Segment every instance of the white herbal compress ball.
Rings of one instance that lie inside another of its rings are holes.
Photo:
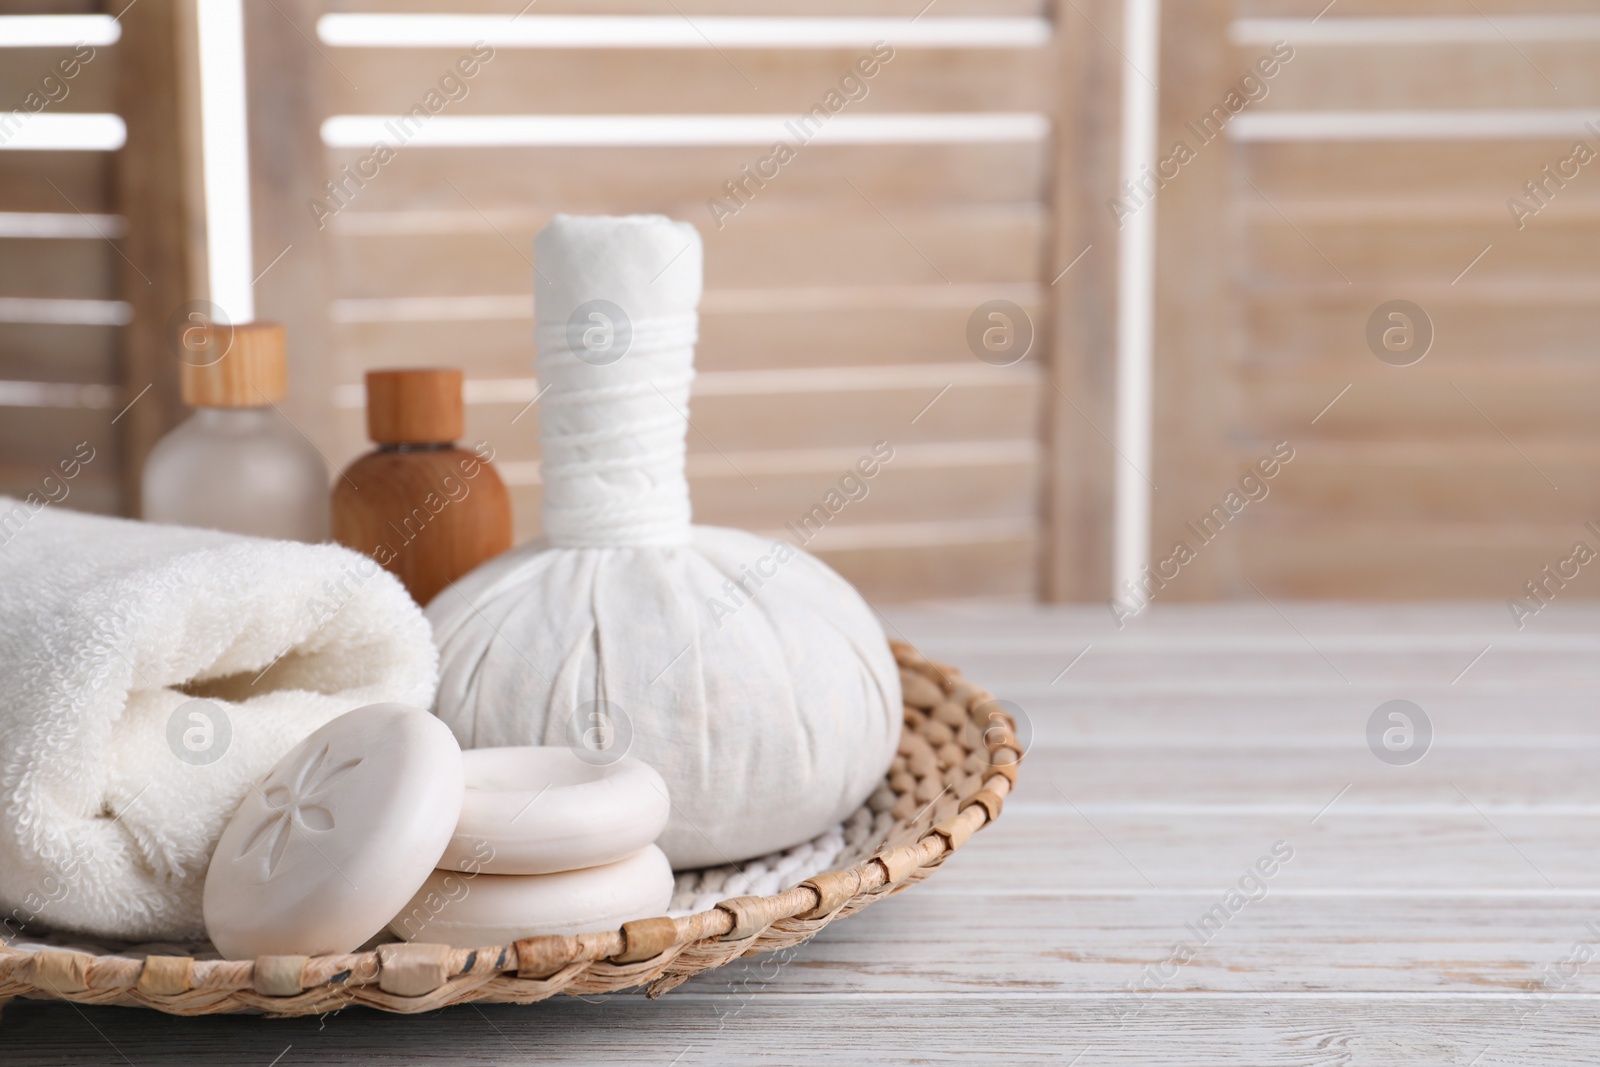
[[[602,218],[557,216],[535,241],[544,538],[490,561],[434,600],[428,611],[441,649],[442,675],[437,710],[465,747],[591,743],[594,727],[615,733],[607,741],[654,766],[669,786],[674,811],[660,844],[677,869],[734,862],[810,840],[848,816],[874,790],[894,753],[902,720],[898,672],[882,630],[860,595],[828,567],[790,545],[736,530],[691,526],[684,458],[702,268],[702,244],[694,227],[659,217]]]

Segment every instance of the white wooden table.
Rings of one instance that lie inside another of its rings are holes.
[[[354,1011],[321,1020],[171,1019],[144,1012],[15,1001],[0,1025],[0,1064],[274,1064],[795,1063],[1295,1064],[1574,1064],[1600,1061],[1600,605],[1558,601],[1518,633],[1504,604],[1421,607],[1237,606],[1157,609],[1118,632],[1103,609],[966,606],[893,613],[896,629],[1026,710],[1035,734],[1014,796],[1001,817],[925,884],[832,927],[789,959],[752,960],[691,982],[656,1002],[635,996],[519,1007],[463,1007],[412,1019]],[[1430,751],[1409,766],[1383,762],[1367,744],[1368,717],[1391,698],[1415,701],[1434,727]],[[1283,861],[1231,902],[1228,893],[1275,848]]]

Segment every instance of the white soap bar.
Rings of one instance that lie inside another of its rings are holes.
[[[463,754],[466,792],[455,833],[438,867],[459,872],[516,875],[555,873],[606,864],[631,856],[656,841],[667,824],[671,809],[666,785],[658,773],[642,761],[625,756],[598,766],[563,746],[526,746],[467,750]]]
[[[665,915],[674,887],[673,873],[664,852],[652,845],[626,859],[602,866],[554,874],[515,876],[436,871],[411,901],[389,924],[389,930],[402,939],[470,948],[509,944],[526,936],[565,935],[613,930],[630,920]]]
[[[399,704],[377,704],[353,710],[321,727],[288,753],[262,782],[255,783],[219,840],[206,877],[202,905],[207,932],[220,953],[231,960],[267,955],[317,955],[352,951],[374,936],[428,877],[457,823],[464,789],[461,753],[449,729],[426,710]]]

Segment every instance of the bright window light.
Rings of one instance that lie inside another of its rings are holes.
[[[107,15],[30,15],[0,17],[0,47],[38,48],[49,47],[72,47],[80,43],[96,46],[110,45],[120,38],[121,27],[114,17]]]
[[[988,48],[999,47],[1037,47],[1051,40],[1051,23],[1039,18],[959,18],[897,19],[842,17],[766,17],[524,16],[513,20],[500,15],[427,14],[329,14],[318,20],[318,35],[324,43],[344,47],[468,47],[482,40],[496,47],[555,48],[708,48],[731,47],[814,48],[869,47],[882,40],[896,47]]]
[[[1154,348],[1156,203],[1152,200],[1126,219],[1118,234],[1116,439],[1122,463],[1117,467],[1114,483],[1114,550],[1112,599],[1127,602],[1126,582],[1138,583],[1149,557],[1151,530],[1151,502]],[[1124,181],[1137,181],[1156,163],[1159,105],[1160,0],[1130,0],[1125,10],[1122,71],[1121,170]]]
[[[377,143],[437,147],[482,146],[643,146],[770,145],[779,139],[790,143],[873,144],[906,143],[1000,143],[1043,140],[1049,133],[1048,117],[1029,113],[836,115],[809,131],[797,131],[795,116],[725,115],[434,116],[401,137],[401,116],[334,116],[324,122],[321,133],[325,146],[341,148],[368,148]]]
[[[246,322],[254,319],[252,241],[249,178],[247,105],[244,57],[242,0],[205,0],[197,5],[204,194],[210,300],[233,322]]]
[[[123,147],[126,140],[126,127],[120,115],[99,113],[61,113],[14,111],[0,111],[0,150],[101,151],[114,151]]]
[[[98,239],[124,236],[126,228],[122,216],[103,214],[53,213],[37,212],[0,212],[0,237],[46,239]]]
[[[109,409],[121,400],[121,391],[117,386],[102,384],[82,384],[27,381],[0,381],[0,406],[9,407],[82,408]]]
[[[1230,24],[1230,41],[1237,45],[1269,45],[1281,40],[1310,45],[1396,45],[1476,43],[1503,44],[1508,41],[1553,42],[1600,39],[1600,15],[1569,15],[1429,17],[1341,17],[1308,19],[1241,18]]]
[[[122,301],[91,299],[53,298],[0,297],[0,322],[34,324],[119,326],[128,324],[132,318],[132,306]]]
[[[1596,111],[1575,109],[1456,110],[1415,110],[1246,112],[1235,117],[1226,128],[1231,139],[1243,142],[1301,141],[1542,140],[1591,136],[1586,124],[1596,123]]]

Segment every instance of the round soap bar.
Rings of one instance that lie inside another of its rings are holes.
[[[570,749],[559,745],[473,749],[463,752],[466,792],[456,830],[438,866],[452,871],[506,875],[531,875],[569,871],[610,863],[632,855],[656,841],[668,822],[671,809],[667,788],[660,775],[643,761],[624,756],[602,766],[587,761]]]
[[[402,704],[379,704],[355,709],[321,727],[288,753],[264,780],[254,784],[221,836],[209,866],[203,894],[203,919],[214,945],[225,958],[244,959],[264,955],[317,955],[352,951],[373,936],[430,875],[458,820],[464,785],[460,751],[449,729],[429,712]]]
[[[554,874],[515,876],[436,871],[388,926],[401,939],[470,948],[504,944],[535,935],[565,935],[613,930],[629,920],[664,915],[674,891],[673,873],[664,852],[652,845],[629,857],[607,865]]]

